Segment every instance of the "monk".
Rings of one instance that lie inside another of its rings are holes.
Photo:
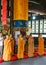
[[[41,34],[40,34],[38,38],[38,53],[39,55],[43,55],[44,53],[44,40]]]
[[[11,51],[11,55],[14,55],[14,40],[12,36],[12,34],[10,34],[10,38],[11,48],[12,53]]]
[[[24,56],[25,46],[26,40],[24,35],[22,42],[22,51],[21,49],[22,54],[22,58],[24,58]]]
[[[34,39],[30,33],[30,36],[28,40],[28,57],[33,57],[34,53]]]
[[[18,59],[20,59],[24,58],[24,48],[25,40],[23,39],[21,33],[18,38]]]
[[[5,40],[4,41],[4,45],[3,56],[3,60],[6,61],[10,61],[13,54],[14,48],[13,50],[14,43],[13,38],[12,40],[11,35],[9,36],[7,35]]]

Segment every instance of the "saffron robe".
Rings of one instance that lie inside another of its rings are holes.
[[[12,38],[10,38],[11,48],[11,55],[14,55],[14,39]]]
[[[6,61],[10,61],[13,54],[14,48],[13,49],[14,45],[14,40],[9,37],[10,38],[6,38],[4,41],[4,47],[3,56],[3,60]]]
[[[24,50],[25,40],[22,38],[18,38],[18,59],[20,59],[24,58]]]
[[[39,37],[38,40],[38,53],[39,55],[43,55],[44,53],[44,39],[41,37]]]
[[[33,37],[29,37],[28,42],[28,57],[33,57],[34,53],[34,41]]]

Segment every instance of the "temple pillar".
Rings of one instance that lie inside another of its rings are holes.
[[[14,28],[19,28],[19,30],[23,28],[25,28],[23,29],[27,28],[28,15],[28,0],[14,0],[14,6],[13,4],[14,7],[13,12],[13,16]]]

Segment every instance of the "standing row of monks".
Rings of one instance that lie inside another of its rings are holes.
[[[10,35],[9,37],[7,34],[5,40],[2,35],[2,33],[0,33],[0,57],[2,57],[4,61],[10,61],[12,56],[15,54],[14,51],[15,50],[17,49],[14,49],[15,43],[13,38],[11,34]],[[18,59],[24,58],[24,54],[25,48],[26,40],[25,36],[22,36],[21,33],[18,37],[17,42],[18,40],[17,44],[18,42],[18,48],[17,55]],[[33,57],[34,53],[34,39],[31,34],[28,38],[28,57]],[[39,55],[43,55],[44,53],[44,40],[42,36],[43,35],[39,35],[38,40],[38,53]],[[2,50],[3,50],[4,51],[2,51]],[[3,55],[2,53],[3,52]]]

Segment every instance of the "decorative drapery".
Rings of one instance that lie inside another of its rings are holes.
[[[14,0],[14,6],[13,15],[13,19],[16,20],[28,20],[28,0]]]

